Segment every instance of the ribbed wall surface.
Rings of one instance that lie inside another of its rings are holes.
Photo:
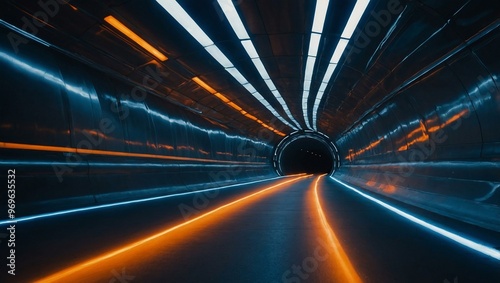
[[[18,191],[17,198],[19,215],[79,206],[197,189],[267,176],[276,176],[268,159],[273,148],[264,141],[259,141],[239,135],[146,91],[83,64],[33,42],[25,46],[18,54],[11,48],[6,31],[2,30],[0,38],[1,89],[0,120],[1,170],[16,168]]]
[[[500,38],[496,29],[484,35],[479,34],[476,42],[431,68],[420,78],[401,90],[355,125],[336,141],[343,159],[343,166],[337,176],[363,187],[433,211],[496,230],[500,230],[500,191],[496,191],[500,185],[500,167],[498,163],[500,155],[500,133],[498,123],[500,119],[500,100],[499,81],[500,65],[494,51],[500,48]]]

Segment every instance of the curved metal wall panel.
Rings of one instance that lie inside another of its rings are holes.
[[[115,151],[128,151],[126,144],[123,142],[125,139],[125,133],[123,117],[119,110],[120,104],[120,100],[116,93],[116,89],[113,83],[109,78],[101,76],[97,74],[91,73],[93,78],[93,84],[98,100],[92,100],[92,117],[97,122],[93,125],[95,130],[90,134],[94,139],[90,141],[91,145],[97,149]]]
[[[3,34],[0,38],[0,58],[2,77],[0,84],[2,99],[0,106],[1,123],[0,140],[8,142],[38,143],[44,145],[70,146],[70,124],[67,111],[67,101],[61,86],[63,80],[53,57],[47,50],[35,48],[33,44],[25,46],[26,52],[16,54],[12,49],[8,37]],[[22,94],[34,92],[30,97]],[[44,111],[38,111],[40,107],[44,107]]]
[[[500,65],[496,55],[500,47],[500,35],[498,27],[469,46],[431,69],[423,76],[401,90],[370,113],[336,141],[344,165],[335,173],[336,177],[355,185],[422,208],[496,231],[500,231],[500,175],[498,175],[500,155],[500,95],[499,84]]]
[[[473,51],[475,56],[461,57],[451,64],[452,69],[466,87],[474,108],[476,109],[475,114],[481,126],[481,136],[483,140],[483,145],[482,154],[484,157],[495,156],[500,156],[500,133],[498,123],[500,119],[500,64],[496,54],[500,45],[500,37],[498,36],[479,44]]]
[[[491,51],[500,48],[500,39],[496,36],[487,40],[475,49],[464,52],[451,59],[429,74],[403,90],[368,116],[350,131],[336,141],[345,162],[355,164],[398,162],[403,160],[414,159],[413,161],[491,159],[500,157],[498,150],[500,139],[498,128],[495,122],[500,119],[500,104],[499,91],[494,79],[498,77],[500,67],[490,62],[496,62],[486,50]]]
[[[16,184],[19,188],[16,200],[19,216],[39,212],[132,198],[171,193],[225,184],[251,178],[275,175],[270,159],[273,148],[265,142],[238,135],[215,125],[201,117],[171,104],[167,101],[144,90],[33,42],[25,43],[16,54],[8,40],[7,31],[2,29],[0,35],[1,94],[0,115],[0,169],[16,168]]]

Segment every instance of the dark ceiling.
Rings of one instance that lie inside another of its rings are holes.
[[[259,123],[242,115],[192,81],[196,75],[248,112],[273,127],[288,134],[294,130],[283,124],[230,75],[185,29],[154,0],[98,0],[60,1],[56,10],[41,23],[33,19],[47,14],[38,1],[11,1],[1,1],[1,19],[29,32],[69,54],[114,74],[139,84],[144,84],[144,77],[152,72],[159,74],[160,84],[149,89],[160,96],[202,115],[206,118],[251,136],[256,136],[263,128]],[[499,17],[499,4],[482,1],[450,0],[390,1],[371,0],[327,88],[318,112],[318,130],[335,139],[372,111],[375,107],[431,70],[431,66],[446,57],[456,48],[466,48],[467,42]],[[302,95],[304,72],[316,0],[238,0],[233,2],[270,76],[301,128],[306,128],[302,113]],[[287,117],[281,105],[271,93],[249,58],[215,0],[178,0],[180,4],[224,53],[255,88],[283,117]],[[317,91],[343,29],[356,2],[352,0],[332,0],[329,5],[311,85],[311,94]],[[170,58],[161,62],[105,22],[104,18],[111,14]],[[308,101],[309,117],[311,119],[314,100],[313,94]]]

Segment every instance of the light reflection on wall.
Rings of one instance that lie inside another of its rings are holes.
[[[429,142],[433,134],[446,128],[452,125],[461,119],[467,117],[471,114],[468,108],[464,109],[463,108],[464,106],[460,104],[459,106],[449,107],[448,111],[440,116],[436,113],[434,117],[426,119],[425,121],[421,120],[415,120],[405,125],[407,127],[412,124],[418,124],[417,128],[416,128],[411,131],[404,137],[406,140],[405,144],[399,147],[396,151],[404,151],[409,149],[416,144],[423,144]],[[378,147],[388,136],[387,135],[372,142],[366,146],[359,149],[350,148],[346,157],[351,162],[363,154]],[[438,125],[430,126],[426,127],[426,125],[432,125],[439,121],[439,117],[445,117],[451,115],[451,116]],[[363,127],[371,121],[369,119],[368,121],[354,130],[352,131],[355,132],[360,131]],[[391,133],[397,131],[400,126],[399,123],[397,128],[391,131]],[[460,107],[462,110],[453,115],[450,113],[456,112]]]
[[[241,136],[227,134],[221,130],[217,130],[204,128],[185,121],[183,119],[171,117],[150,108],[144,102],[122,99],[118,99],[113,96],[106,93],[102,93],[102,99],[108,99],[112,102],[120,102],[121,106],[137,110],[161,121],[166,125],[176,125],[182,127],[190,127],[196,132],[206,134],[207,137],[219,136],[225,139],[229,142],[233,141],[253,147],[265,150],[271,149],[271,146],[264,142]],[[30,61],[19,56],[12,55],[5,51],[0,50],[0,61],[4,64],[11,65],[16,69],[34,76],[67,91],[72,94],[75,94],[84,98],[94,100],[99,104],[99,97],[92,87],[93,93],[87,92],[84,88],[70,84],[61,77],[61,74],[57,74]],[[169,151],[175,150],[175,144],[166,144],[162,141],[145,143],[137,140],[121,139],[94,129],[75,129],[73,130],[83,133],[92,137],[99,141],[107,140],[105,141],[121,142],[133,146],[144,146],[158,150],[162,149]],[[200,153],[204,155],[209,155],[209,148],[202,148],[196,149],[191,146],[177,146],[182,150]],[[57,134],[54,129],[40,127],[36,126],[33,131]],[[15,127],[15,125],[3,124],[0,127],[7,129]],[[93,148],[97,150],[101,147],[101,142]],[[37,148],[38,145],[27,145],[28,147]],[[70,134],[70,130],[64,130],[64,134]]]

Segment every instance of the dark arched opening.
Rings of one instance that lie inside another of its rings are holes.
[[[338,166],[338,160],[337,151],[334,145],[330,142],[326,136],[315,132],[297,132],[288,136],[280,142],[276,148],[273,161],[275,169],[280,175],[286,175],[300,173],[305,173],[320,174],[325,173],[329,174],[333,173]]]

